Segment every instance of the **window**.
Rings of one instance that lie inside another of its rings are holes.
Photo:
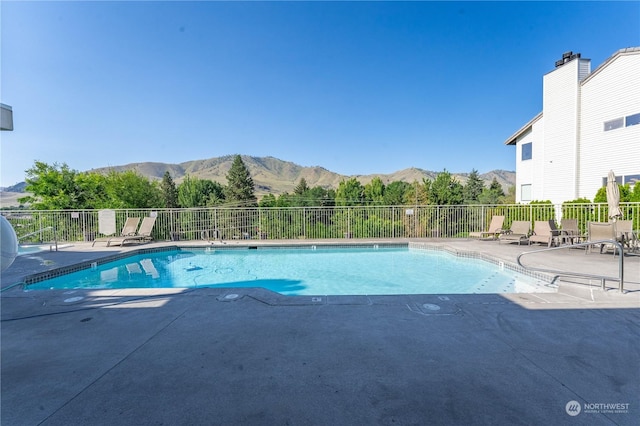
[[[640,113],[636,114],[634,114],[626,117],[626,127],[627,127],[640,124]]]
[[[530,184],[524,184],[526,185],[521,185],[521,201],[524,202],[531,201],[532,197],[531,195],[532,189],[532,185]]]
[[[637,175],[628,175],[624,176],[624,182],[625,184],[629,184],[632,189],[636,184],[640,182],[640,174],[635,174]]]
[[[522,161],[532,159],[532,143],[530,142],[522,145],[522,149],[521,158]]]
[[[623,184],[622,180],[622,176],[616,176],[615,179],[616,183],[620,184],[621,185]],[[603,177],[602,180],[602,185],[603,187],[607,186],[608,178],[609,177]]]
[[[604,131],[608,131],[623,127],[624,123],[624,119],[622,118],[616,118],[618,119],[611,120],[604,123]]]

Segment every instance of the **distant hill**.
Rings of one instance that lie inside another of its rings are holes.
[[[243,155],[242,159],[249,171],[256,186],[256,194],[260,196],[270,192],[276,195],[286,192],[292,192],[300,179],[304,177],[309,187],[320,186],[326,188],[337,188],[341,180],[356,177],[363,185],[369,182],[377,175],[385,184],[394,181],[421,182],[423,178],[434,180],[439,173],[412,167],[389,174],[354,175],[350,176],[337,174],[319,166],[306,167],[272,157],[256,157]],[[155,179],[161,179],[167,169],[177,183],[181,182],[186,175],[203,179],[215,180],[223,185],[227,183],[226,176],[235,157],[231,155],[201,160],[196,160],[177,164],[155,163],[150,162],[129,164],[91,170],[97,172],[106,173],[112,170],[117,171],[134,170],[144,176]],[[502,170],[495,170],[480,175],[487,185],[495,178],[503,187],[506,193],[509,186],[515,185],[515,172]],[[451,173],[454,177],[464,184],[468,177],[468,173]]]
[[[300,179],[304,177],[309,187],[320,186],[326,188],[337,188],[341,180],[355,177],[364,185],[377,176],[386,184],[394,181],[421,182],[423,178],[434,180],[439,173],[412,167],[389,174],[377,174],[348,176],[335,173],[319,166],[306,167],[272,157],[264,157],[242,156],[243,161],[247,167],[256,185],[256,195],[260,197],[268,193],[278,195],[287,192],[292,192]],[[227,183],[226,177],[235,156],[230,155],[175,164],[152,162],[132,163],[124,165],[89,170],[100,173],[117,172],[132,170],[147,178],[160,180],[166,171],[169,171],[175,182],[179,183],[187,176],[216,181],[224,185]],[[506,192],[509,186],[515,185],[515,172],[502,170],[496,170],[479,175],[487,186],[495,176]],[[24,192],[24,182],[1,190],[18,193]],[[464,184],[468,177],[468,173],[451,173],[457,180]],[[2,207],[10,206],[4,201],[9,199],[8,194],[3,194],[2,201]]]
[[[24,190],[26,186],[26,182],[21,182],[9,187],[4,187],[0,188],[0,192],[11,192],[20,193],[24,192]]]

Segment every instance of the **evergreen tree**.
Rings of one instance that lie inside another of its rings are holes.
[[[240,155],[236,155],[229,171],[226,177],[228,182],[227,186],[225,188],[225,200],[230,203],[235,203],[242,206],[253,207],[257,206],[257,199],[254,193],[254,183],[247,168]]]
[[[484,188],[484,183],[480,177],[477,170],[473,169],[470,173],[466,184],[463,189],[464,203],[468,204],[472,204],[477,202],[479,197],[482,192]]]
[[[294,194],[299,195],[304,195],[307,190],[308,192],[309,188],[305,179],[301,178],[298,184],[294,189]]]
[[[489,187],[489,190],[493,191],[500,196],[505,196],[504,191],[501,184],[499,183],[495,177],[494,177]]]
[[[489,187],[484,189],[478,198],[479,202],[482,204],[498,204],[505,201],[506,198],[503,190],[501,185],[498,183],[496,178],[494,177]]]
[[[162,179],[160,186],[162,196],[163,207],[168,208],[174,208],[178,207],[178,191],[174,181],[171,177],[169,171],[166,171]]]

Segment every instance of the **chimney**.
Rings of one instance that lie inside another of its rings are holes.
[[[557,68],[563,65],[568,62],[581,57],[581,54],[579,53],[574,54],[572,51],[567,51],[569,52],[564,52],[561,59],[556,61],[555,63],[555,67]]]

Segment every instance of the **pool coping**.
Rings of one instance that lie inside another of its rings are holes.
[[[480,260],[489,263],[502,269],[506,269],[543,282],[547,286],[552,286],[558,277],[553,275],[529,270],[511,262],[483,253],[472,250],[460,250],[445,244],[409,241],[396,243],[390,242],[380,242],[370,243],[356,242],[352,243],[318,242],[302,244],[298,243],[289,243],[264,245],[246,244],[230,246],[223,245],[211,246],[174,244],[157,247],[142,247],[101,257],[32,274],[25,277],[22,283],[18,283],[24,290],[28,290],[29,285],[99,266],[111,262],[139,255],[169,251],[194,249],[201,250],[230,251],[235,250],[276,250],[281,249],[310,250],[318,248],[329,248],[333,249],[340,248],[354,249],[363,248],[369,249],[386,248],[407,248],[417,250],[444,252],[459,258]],[[289,297],[302,297],[300,296],[285,296]],[[9,287],[2,290],[8,290]]]

